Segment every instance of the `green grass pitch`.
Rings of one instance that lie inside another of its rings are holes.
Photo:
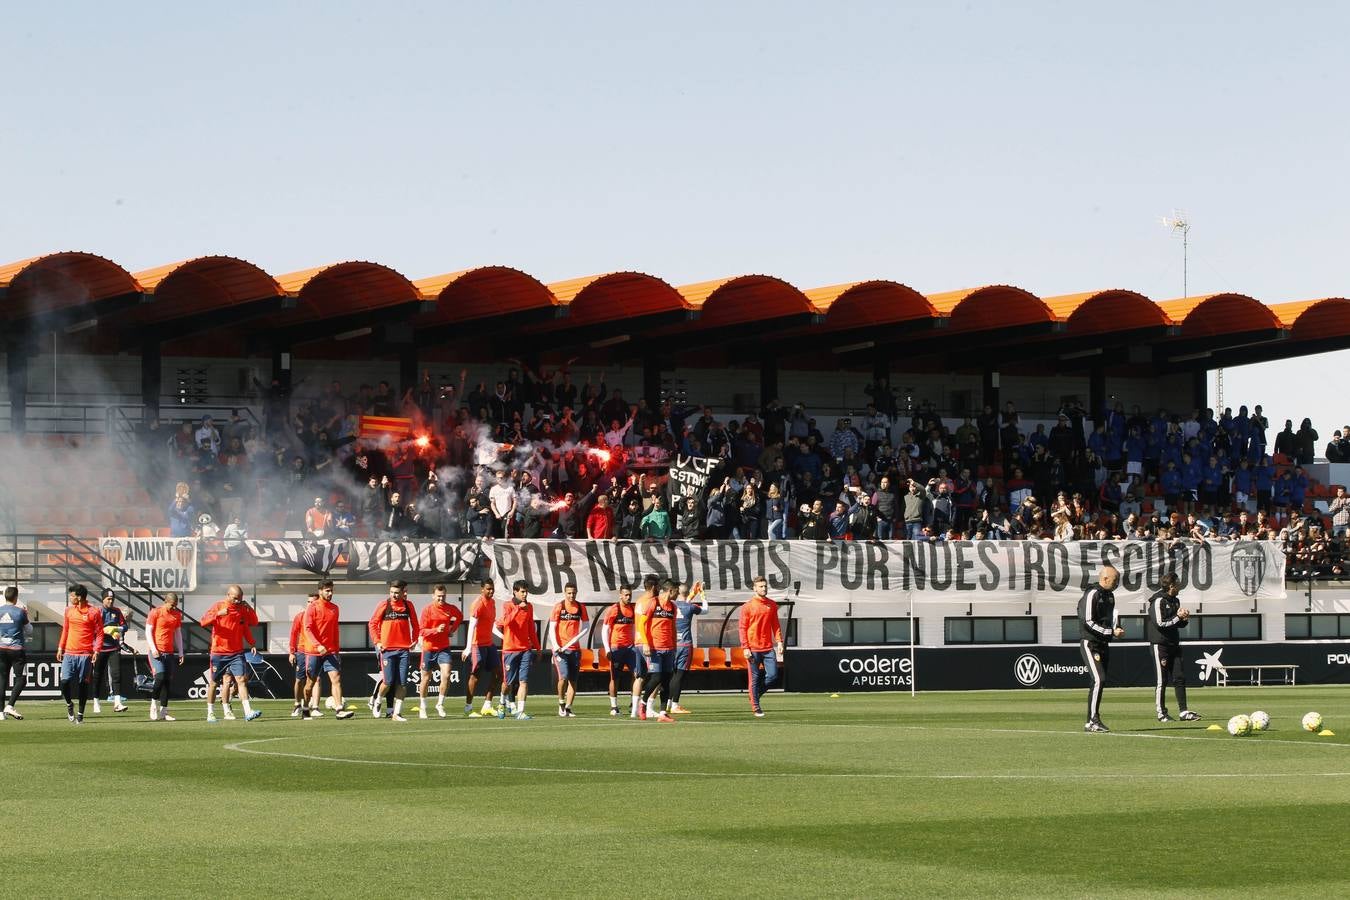
[[[266,703],[261,721],[205,724],[201,702],[174,704],[177,723],[149,723],[144,702],[73,727],[58,702],[27,702],[25,722],[0,721],[8,826],[4,883],[7,896],[304,897],[367,896],[950,896],[1333,895],[1350,893],[1345,846],[1350,824],[1350,687],[1194,690],[1203,723],[1161,725],[1153,718],[1151,690],[1108,689],[1102,712],[1112,735],[1083,735],[1084,691],[896,695],[769,695],[765,720],[751,719],[743,696],[685,695],[694,713],[673,726],[610,720],[603,698],[581,698],[576,719],[560,720],[551,697],[531,700],[532,722],[484,720],[373,721],[364,710],[351,722],[290,720],[288,704]],[[1272,731],[1242,739],[1204,729],[1258,708],[1272,714]],[[1335,737],[1306,734],[1298,722],[1309,709],[1321,712]]]

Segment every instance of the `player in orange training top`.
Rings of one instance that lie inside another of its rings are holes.
[[[514,714],[517,720],[528,720],[532,718],[524,711],[528,688],[528,680],[535,652],[539,650],[539,643],[532,605],[528,599],[528,588],[525,581],[517,580],[513,585],[513,596],[511,601],[505,604],[499,616],[494,633],[501,638],[504,661],[504,675],[503,698],[510,698],[512,685],[517,685],[515,697]]]
[[[764,717],[760,700],[766,689],[777,681],[779,664],[783,657],[783,640],[777,603],[767,597],[768,585],[763,575],[753,579],[754,596],[740,608],[740,642],[745,651],[748,665],[749,696],[753,714],[757,717]]]
[[[469,612],[470,625],[466,645],[461,654],[462,659],[469,661],[466,692],[465,713],[470,718],[493,716],[492,699],[499,685],[501,672],[501,659],[497,648],[494,643],[493,630],[497,613],[494,599],[495,585],[491,579],[484,579],[481,584],[480,596],[474,600]],[[481,713],[474,710],[474,699],[480,678],[485,679],[484,700]],[[504,706],[497,717],[505,717]]]
[[[147,653],[153,678],[150,707],[150,721],[176,721],[169,713],[169,705],[172,689],[172,681],[184,659],[184,643],[182,625],[183,614],[179,608],[181,598],[175,591],[165,595],[164,603],[150,612],[146,620],[147,643]]]
[[[572,706],[576,691],[576,683],[580,670],[580,646],[589,630],[587,609],[576,600],[578,586],[570,581],[563,589],[564,599],[554,606],[550,617],[549,630],[550,643],[553,647],[553,658],[558,681],[559,717],[574,717]]]
[[[639,709],[639,719],[649,718],[649,705],[659,689],[660,693],[660,708],[654,718],[665,725],[676,721],[665,709],[669,699],[669,688],[676,664],[676,632],[675,623],[677,612],[673,599],[677,587],[670,578],[660,582],[655,599],[642,599],[637,607],[646,655],[647,674]]]
[[[81,584],[73,584],[68,591],[68,605],[64,612],[56,660],[60,665],[60,688],[67,707],[68,721],[77,724],[83,724],[86,705],[91,692],[93,660],[103,638],[103,610],[88,603],[87,588]],[[73,704],[78,699],[78,712]]]
[[[232,680],[236,687],[245,712],[245,721],[251,721],[260,717],[263,711],[252,708],[247,688],[244,644],[255,645],[251,629],[260,623],[253,607],[244,601],[242,587],[236,584],[228,586],[226,598],[213,605],[201,619],[201,624],[212,629],[210,649],[210,675],[207,692],[207,721],[214,724],[214,688],[223,676]],[[234,718],[229,713],[228,703],[223,693],[222,698],[225,705],[226,718]]]
[[[442,719],[447,716],[443,703],[449,689],[452,677],[453,655],[450,649],[451,642],[463,619],[461,610],[447,601],[447,587],[443,584],[435,584],[432,590],[432,600],[421,612],[420,640],[422,645],[419,687],[419,719],[427,719],[426,700],[433,671],[439,670],[439,685],[436,706],[437,715]]]
[[[381,718],[383,700],[392,692],[394,697],[391,718],[394,722],[407,722],[402,711],[409,671],[410,649],[415,641],[419,630],[416,612],[406,595],[406,581],[397,580],[390,582],[388,597],[377,606],[369,622],[369,633],[381,664],[382,679],[371,707],[372,716]]]

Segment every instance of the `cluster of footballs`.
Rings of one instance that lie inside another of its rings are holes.
[[[1245,736],[1253,733],[1266,731],[1270,725],[1270,717],[1265,711],[1257,711],[1247,715],[1237,715],[1228,720],[1227,731],[1234,736]],[[1309,732],[1316,733],[1321,731],[1323,727],[1323,718],[1319,712],[1309,712],[1302,717],[1301,724],[1303,729]]]

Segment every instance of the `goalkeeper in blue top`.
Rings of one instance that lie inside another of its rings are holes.
[[[0,604],[0,720],[7,718],[22,720],[23,716],[16,709],[25,682],[26,647],[32,635],[32,624],[26,607],[20,601],[17,587],[9,586],[4,589],[3,600]],[[12,692],[8,691],[11,674],[14,681]]]
[[[668,712],[675,714],[685,714],[691,712],[679,704],[683,679],[692,665],[694,650],[693,627],[694,617],[707,612],[709,604],[701,582],[696,582],[691,589],[687,584],[680,584],[676,604],[676,667],[671,681],[668,702]]]

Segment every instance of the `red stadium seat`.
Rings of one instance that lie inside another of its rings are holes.
[[[748,670],[749,663],[743,648],[736,647],[731,649],[729,654],[730,662],[730,668],[741,670]]]
[[[154,529],[143,527],[134,527],[131,536],[135,538],[149,538],[155,536]]]
[[[708,668],[729,668],[730,664],[728,659],[726,650],[720,647],[715,647],[707,649],[708,657]]]

